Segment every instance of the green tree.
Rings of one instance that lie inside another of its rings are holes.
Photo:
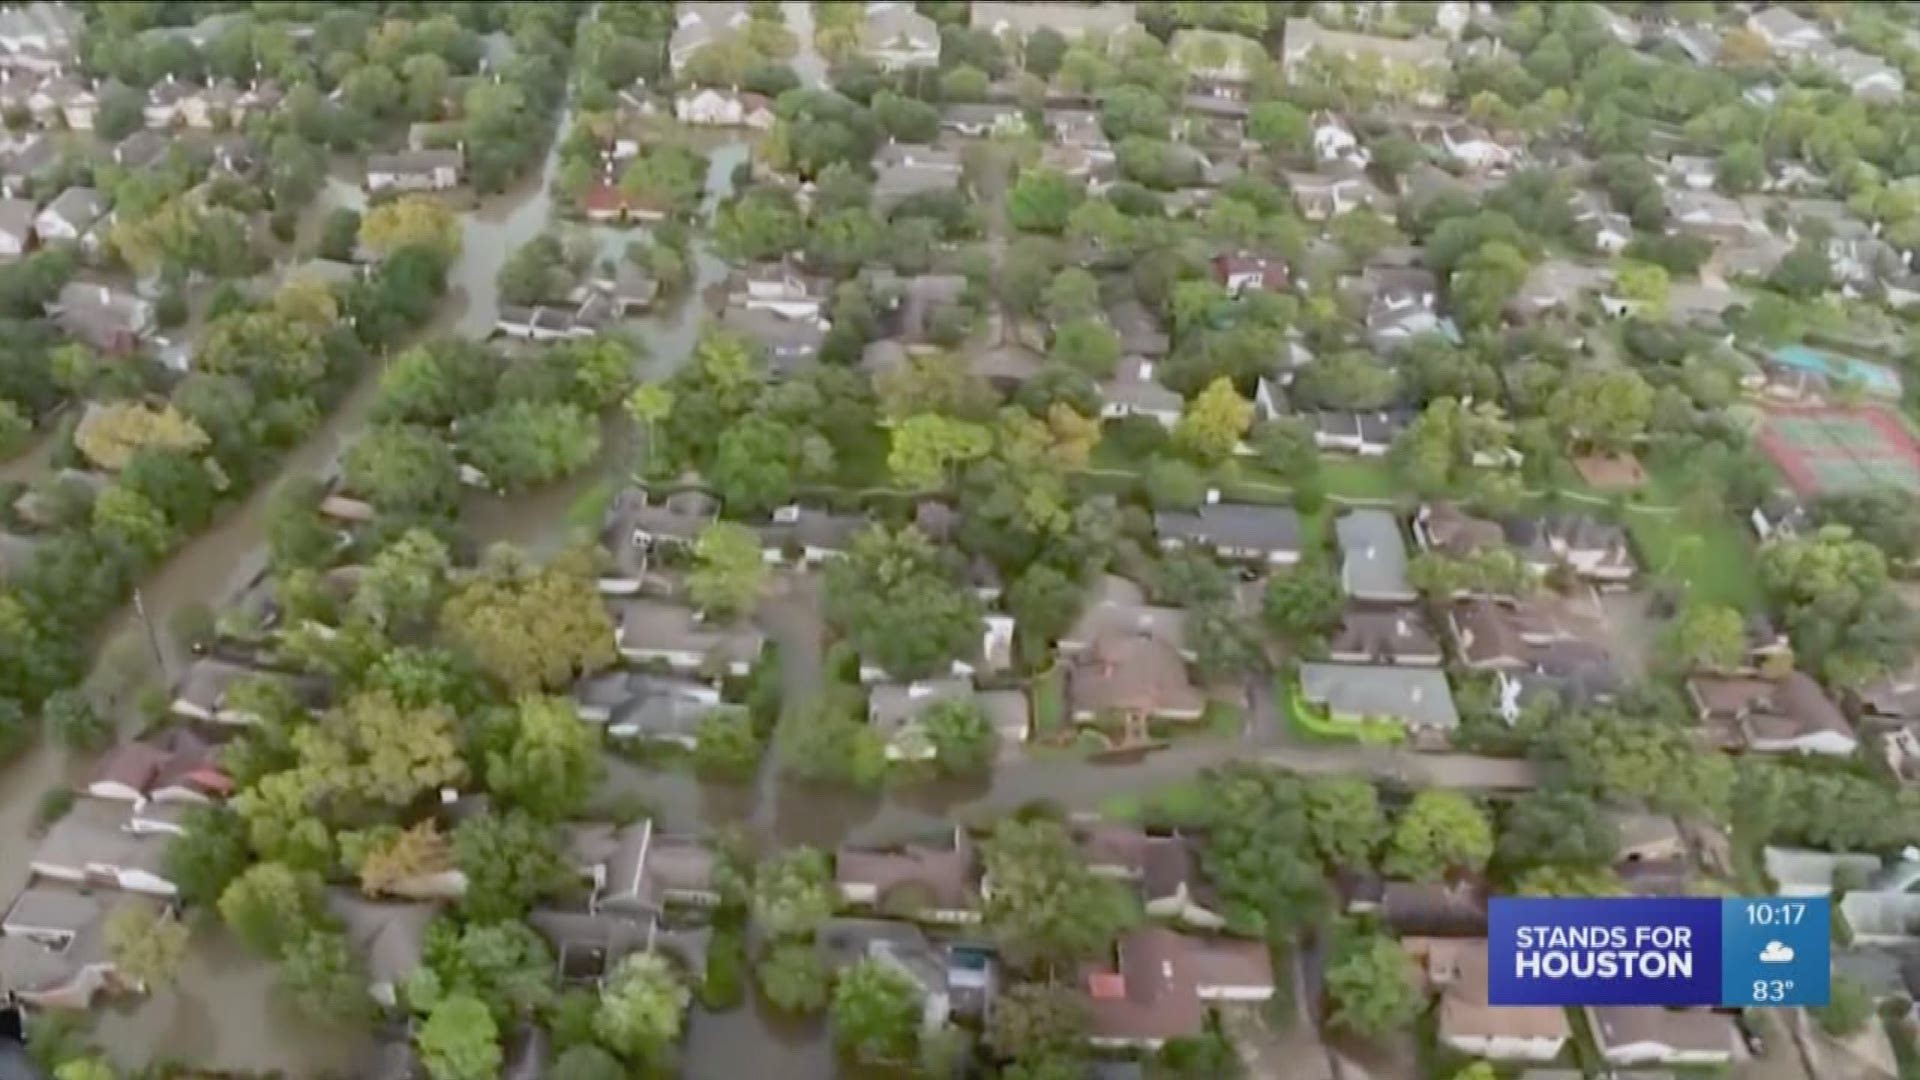
[[[591,462],[600,449],[599,420],[572,403],[538,402],[523,399],[503,402],[463,424],[459,439],[462,452],[497,489],[509,492],[522,491],[577,473]]]
[[[925,413],[902,420],[891,429],[888,470],[901,485],[918,490],[934,489],[944,485],[953,468],[984,456],[992,447],[991,431],[981,425]]]
[[[1009,819],[999,823],[982,849],[986,873],[995,884],[986,907],[986,923],[1004,949],[1017,958],[1064,965],[1093,955],[1108,944],[1138,916],[1127,896],[1111,883],[1091,874],[1063,826],[1047,820],[1022,821]]]
[[[454,993],[435,1004],[414,1036],[422,1063],[432,1080],[490,1080],[498,1075],[502,1060],[498,1028],[485,1003],[471,996]]]
[[[110,915],[104,929],[105,943],[120,976],[151,991],[172,982],[185,959],[191,931],[171,913],[129,903],[121,906]]]
[[[600,1047],[590,1044],[571,1046],[557,1057],[550,1075],[552,1080],[626,1080],[629,1074],[619,1060]]]
[[[1646,314],[1655,317],[1664,316],[1667,310],[1671,287],[1669,274],[1666,268],[1655,263],[1624,261],[1616,268],[1615,286],[1620,296],[1642,305]]]
[[[865,959],[840,974],[832,999],[831,1020],[835,1042],[851,1059],[868,1064],[904,1063],[913,1060],[917,1046],[921,1013],[919,992],[909,978],[897,969],[878,960]]]
[[[1545,415],[1555,429],[1563,432],[1566,445],[1575,452],[1596,451],[1611,454],[1629,449],[1645,431],[1652,412],[1655,391],[1637,371],[1623,366],[1589,365],[1576,368],[1547,400]]]
[[[1324,864],[1339,870],[1364,872],[1370,868],[1375,854],[1389,835],[1390,827],[1373,785],[1364,779],[1328,777],[1308,780],[1304,787],[1306,822],[1313,848]]]
[[[978,702],[967,700],[949,700],[938,703],[927,709],[922,718],[927,738],[936,751],[936,763],[941,772],[953,776],[982,774],[990,770],[997,755],[999,746],[998,734]]]
[[[547,1006],[553,999],[552,974],[555,960],[542,936],[522,922],[470,923],[457,928],[446,920],[428,928],[423,971],[439,983],[434,992],[470,995],[486,1004],[502,1025]]]
[[[754,922],[759,929],[775,938],[809,936],[832,916],[837,900],[831,871],[825,853],[809,847],[798,847],[772,856],[763,862],[755,876],[753,899]]]
[[[830,976],[814,945],[802,942],[787,942],[773,945],[757,967],[757,976],[762,992],[770,1003],[783,1012],[802,1015],[816,1013],[827,1005],[831,984]]]
[[[1037,169],[1023,174],[1008,195],[1007,208],[1008,222],[1020,231],[1056,235],[1065,229],[1069,216],[1084,197],[1084,187],[1055,170]]]
[[[1379,1038],[1405,1029],[1419,1012],[1421,1003],[1413,982],[1413,966],[1396,940],[1374,933],[1362,933],[1348,929],[1337,936],[1325,974],[1325,985],[1330,1005],[1329,1022],[1335,1027],[1364,1038]]]
[[[719,779],[738,781],[751,778],[759,765],[763,746],[752,715],[744,709],[717,709],[703,716],[696,728],[693,756],[696,767],[703,775]]]
[[[1497,850],[1502,865],[1517,867],[1548,864],[1566,866],[1603,866],[1612,862],[1618,847],[1617,829],[1598,804],[1585,793],[1567,790],[1543,790],[1528,793],[1515,801],[1505,816]]]
[[[196,905],[211,905],[217,902],[229,884],[244,871],[252,860],[247,843],[244,823],[229,809],[219,806],[196,806],[188,809],[183,822],[183,832],[169,841],[163,860],[166,877],[175,884],[183,901]]]
[[[1279,101],[1267,101],[1253,105],[1248,116],[1248,134],[1270,152],[1300,153],[1309,148],[1312,135],[1309,117],[1305,111],[1289,102]]]
[[[581,719],[572,701],[565,698],[529,696],[519,700],[508,717],[499,747],[486,753],[485,776],[491,793],[546,820],[560,820],[578,810],[587,801],[602,771],[598,730]]]
[[[383,510],[399,512],[439,512],[452,508],[458,496],[458,465],[452,452],[438,436],[419,428],[405,425],[380,425],[371,430],[349,449],[343,461],[343,473],[347,489]]]
[[[323,918],[320,878],[315,874],[293,870],[279,863],[264,862],[251,865],[228,885],[217,903],[222,918],[241,943],[260,955],[277,956],[318,927]]]
[[[1205,464],[1216,464],[1230,457],[1252,421],[1253,405],[1238,394],[1230,380],[1222,378],[1213,381],[1187,407],[1172,433],[1173,445],[1187,455]]]
[[[1325,558],[1306,558],[1295,566],[1270,577],[1264,593],[1262,611],[1267,627],[1289,643],[1300,645],[1318,642],[1338,628],[1345,611],[1345,595],[1338,576]]]
[[[1214,796],[1205,816],[1210,839],[1202,854],[1202,866],[1222,897],[1229,926],[1239,933],[1280,941],[1291,939],[1299,929],[1315,920],[1326,904],[1324,872],[1315,857],[1304,790],[1296,779],[1256,768],[1239,766],[1223,771],[1214,783]]]
[[[1079,318],[1055,327],[1049,354],[1049,361],[1077,370],[1097,379],[1104,379],[1112,375],[1120,357],[1121,342],[1116,332],[1104,322],[1089,318]]]
[[[1512,244],[1494,239],[1475,249],[1460,261],[1449,277],[1448,286],[1452,304],[1464,324],[1475,327],[1490,327],[1498,324],[1505,307],[1525,283],[1529,270],[1528,261],[1522,251]]]
[[[1091,1022],[1091,1016],[1084,997],[1073,991],[1054,985],[1027,983],[1011,987],[998,998],[987,1020],[986,1043],[998,1056],[1023,1062],[1032,1062],[1073,1056],[1083,1048]]]
[[[279,973],[280,979],[303,1009],[334,1021],[348,1023],[362,1021],[370,1015],[374,1004],[367,991],[368,981],[358,957],[344,934],[330,931],[314,931],[306,934],[284,952]]]
[[[1836,974],[1831,980],[1829,1004],[1811,1010],[1822,1030],[1836,1038],[1845,1038],[1859,1033],[1873,1016],[1874,1002],[1872,994],[1856,980]]]
[[[631,1063],[657,1068],[668,1063],[691,999],[691,993],[683,986],[664,957],[654,953],[637,953],[624,958],[606,982],[594,1020],[594,1030],[599,1040]]]
[[[759,537],[748,527],[728,522],[716,522],[702,531],[695,544],[694,553],[696,565],[688,577],[689,594],[697,606],[707,613],[724,617],[738,616],[752,611],[765,584],[766,570]]]
[[[1747,638],[1745,622],[1738,611],[1728,607],[1700,602],[1688,602],[1668,629],[1669,655],[1678,658],[1687,665],[1728,671],[1739,665],[1747,655]]]
[[[521,811],[515,809],[504,814],[477,815],[462,822],[453,833],[453,852],[457,866],[467,878],[468,886],[460,904],[469,918],[483,922],[497,922],[517,918],[538,898],[559,894],[577,886],[578,878],[565,861],[550,827]]]
[[[921,678],[941,669],[951,660],[972,655],[981,635],[982,615],[978,598],[958,581],[937,550],[919,531],[909,528],[894,533],[875,526],[856,537],[847,556],[828,567],[826,574],[826,616],[841,630],[860,655],[899,679]]]
[[[1419,793],[1397,822],[1383,866],[1393,876],[1435,881],[1450,870],[1478,871],[1485,866],[1495,847],[1492,829],[1484,813],[1469,798],[1455,791],[1430,790]]]
[[[360,242],[377,257],[388,257],[403,249],[418,247],[432,250],[449,259],[459,251],[462,235],[461,222],[451,209],[436,199],[418,195],[406,195],[374,207],[365,214],[360,225]]]
[[[48,697],[42,707],[43,720],[49,737],[65,747],[80,750],[98,750],[112,740],[113,728],[111,720],[98,712],[85,692],[76,687],[57,691]]]
[[[464,579],[441,608],[440,629],[449,644],[467,653],[484,672],[515,693],[569,688],[580,675],[608,665],[615,657],[613,625],[598,593],[592,558],[583,552],[571,552],[537,568],[510,550],[490,555],[478,572]]]

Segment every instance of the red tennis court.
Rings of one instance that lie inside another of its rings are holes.
[[[1802,496],[1890,486],[1920,495],[1920,440],[1901,417],[1884,408],[1868,406],[1826,406],[1770,409],[1760,431],[1758,444]]]

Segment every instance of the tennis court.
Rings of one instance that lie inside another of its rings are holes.
[[[1875,407],[1834,407],[1771,409],[1760,434],[1759,445],[1799,493],[1806,496],[1890,486],[1920,495],[1920,442],[1902,418],[1888,410]]]

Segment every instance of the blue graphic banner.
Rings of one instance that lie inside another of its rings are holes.
[[[1830,979],[1830,912],[1827,898],[1687,898],[1492,899],[1489,931],[1489,1004],[1497,1006],[1814,1006],[1827,1004]]]

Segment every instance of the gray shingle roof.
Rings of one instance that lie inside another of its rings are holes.
[[[1449,730],[1458,727],[1459,719],[1446,676],[1436,669],[1324,663],[1307,663],[1300,666],[1300,689],[1308,701],[1328,706],[1335,713],[1348,716],[1399,720],[1410,727]]]

